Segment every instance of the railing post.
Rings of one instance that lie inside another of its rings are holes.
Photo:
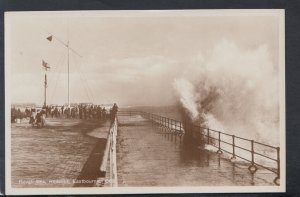
[[[170,129],[167,127],[169,127],[168,122],[168,118],[166,118],[166,128]]]
[[[254,140],[251,140],[251,164],[254,165]]]
[[[231,160],[233,163],[236,159],[235,152],[235,135],[232,135],[232,155]]]
[[[210,144],[210,131],[208,127],[207,130],[207,144]]]
[[[218,132],[218,141],[219,151],[221,149],[220,144],[220,140],[221,142],[220,137],[220,132]]]
[[[257,171],[257,167],[255,166],[254,157],[254,140],[251,140],[251,164],[248,168],[251,173],[255,173]]]
[[[183,123],[179,122],[179,130],[178,135],[180,135],[182,131],[182,124]]]
[[[173,124],[172,122],[172,128],[174,132],[175,129],[175,125],[174,120],[172,120]]]
[[[221,134],[219,130],[218,135],[218,149],[217,153],[220,154],[222,154],[221,147]]]
[[[183,128],[183,124],[181,122],[180,125],[181,128],[180,129],[181,131],[179,135],[180,139],[180,145],[181,143],[181,138],[183,134],[184,130]]]
[[[174,132],[176,132],[176,120],[174,120]]]
[[[277,185],[280,185],[280,147],[278,147],[276,148],[277,152],[277,176],[274,180],[273,182]]]

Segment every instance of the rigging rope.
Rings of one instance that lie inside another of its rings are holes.
[[[55,95],[58,82],[60,78],[62,72],[61,72],[63,67],[60,65],[63,65],[65,61],[63,60],[65,60],[65,56],[67,55],[63,54],[62,55],[59,61],[61,63],[56,64],[59,66],[56,68],[59,68],[58,73],[56,76],[56,78],[57,76],[56,81],[53,92],[52,93],[51,97],[49,101],[51,101],[52,103],[53,99],[54,95]]]
[[[51,73],[55,73],[56,75],[56,77],[59,73],[54,72],[56,71],[60,71],[57,69],[61,68],[62,63],[63,64],[65,54],[64,56],[63,52],[57,62],[57,64],[54,64],[58,66],[54,67],[51,72]],[[51,86],[51,85],[54,80],[55,76],[54,76],[50,78],[49,82],[49,86]],[[52,69],[53,67],[54,66],[52,66],[50,65]]]
[[[90,97],[88,91],[84,83],[81,84],[83,84],[83,87],[85,91],[89,101],[92,99]],[[82,82],[84,82],[83,78],[82,77],[79,69],[77,63],[73,65],[77,65],[76,66],[79,71],[79,75],[81,81],[82,79]]]
[[[77,61],[77,59],[75,56],[74,59],[76,63],[75,65],[76,65],[79,71],[79,75],[80,75],[82,82],[83,80],[84,87],[86,90],[87,94],[89,98],[89,100],[91,100],[89,96],[90,95],[91,95],[93,104],[95,100],[94,101],[94,97],[90,87],[86,78],[84,74],[85,73],[81,71],[81,69],[80,65]]]
[[[77,58],[73,58],[75,63],[74,64],[78,71],[81,82],[82,80],[82,85],[85,91],[87,97],[90,102],[92,100],[93,104],[94,102],[94,98],[92,93],[91,92],[91,88],[90,88],[88,83],[87,80],[83,74],[83,73],[81,70],[77,60],[74,60]],[[53,101],[53,98],[55,95],[57,87],[62,71],[63,66],[61,66],[65,63],[66,55],[64,54],[62,54],[60,59],[58,62],[56,69],[58,71],[56,77],[56,82],[54,88],[52,92],[51,98],[49,99],[50,103]],[[53,81],[55,77],[53,77],[51,81]]]

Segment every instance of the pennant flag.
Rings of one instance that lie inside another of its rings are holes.
[[[46,39],[51,42],[52,40],[52,35],[46,38]]]
[[[50,67],[47,62],[46,63],[43,59],[42,61],[42,65],[45,69],[47,72],[47,69],[50,69]]]

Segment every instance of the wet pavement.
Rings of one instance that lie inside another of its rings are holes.
[[[45,128],[34,128],[26,122],[18,124],[12,124],[11,135],[11,167],[12,187],[19,187],[23,188],[38,187],[44,188],[53,187],[62,187],[83,186],[78,180],[90,180],[95,179],[95,173],[87,169],[97,169],[101,162],[99,153],[104,150],[106,139],[109,129],[110,123],[96,120],[86,120],[57,118],[47,118]],[[91,186],[91,184],[85,184],[85,186]],[[92,162],[96,160],[98,162]]]
[[[144,119],[140,116],[118,116],[117,157],[118,186],[125,186],[238,186],[243,185],[247,186],[256,185],[274,185],[273,182],[275,175],[267,171],[259,169],[254,175],[247,170],[249,164],[243,162],[233,163],[214,152],[206,150],[201,150],[194,147],[187,146],[182,137],[171,133],[167,130],[151,123],[151,121]]]

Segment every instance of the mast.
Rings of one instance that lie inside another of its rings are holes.
[[[51,68],[50,67],[47,62],[46,63],[43,59],[42,61],[42,65],[45,70],[44,86],[44,107],[46,107],[47,103],[46,104],[47,96],[47,91],[46,93],[47,85],[47,70]]]
[[[68,62],[67,60],[68,68],[68,106],[70,109],[70,87],[69,74],[70,76],[69,71],[69,66],[70,68],[69,61],[69,40],[67,43],[68,57]]]
[[[68,75],[68,107],[70,107],[70,71],[69,73],[70,69],[70,56],[69,58],[70,51],[76,54],[77,56],[82,57],[81,55],[72,48],[70,48],[69,41],[69,28],[68,31],[68,41],[66,42],[64,42],[60,39],[54,35],[50,33],[49,34],[51,35],[46,38],[50,43],[54,37],[60,44],[61,44],[67,48],[67,55],[68,55],[67,59]]]
[[[69,46],[69,42],[70,44],[69,39],[69,18],[67,21],[67,40],[68,38],[67,42],[68,58],[68,62],[67,60],[68,64],[68,106],[70,109],[70,83],[69,78],[70,80],[70,76],[69,69],[70,71],[69,58],[69,48],[70,50]]]
[[[47,83],[47,71],[46,69],[45,75],[44,88],[44,105],[46,108],[46,100],[47,96],[46,98],[47,93],[46,95]]]

